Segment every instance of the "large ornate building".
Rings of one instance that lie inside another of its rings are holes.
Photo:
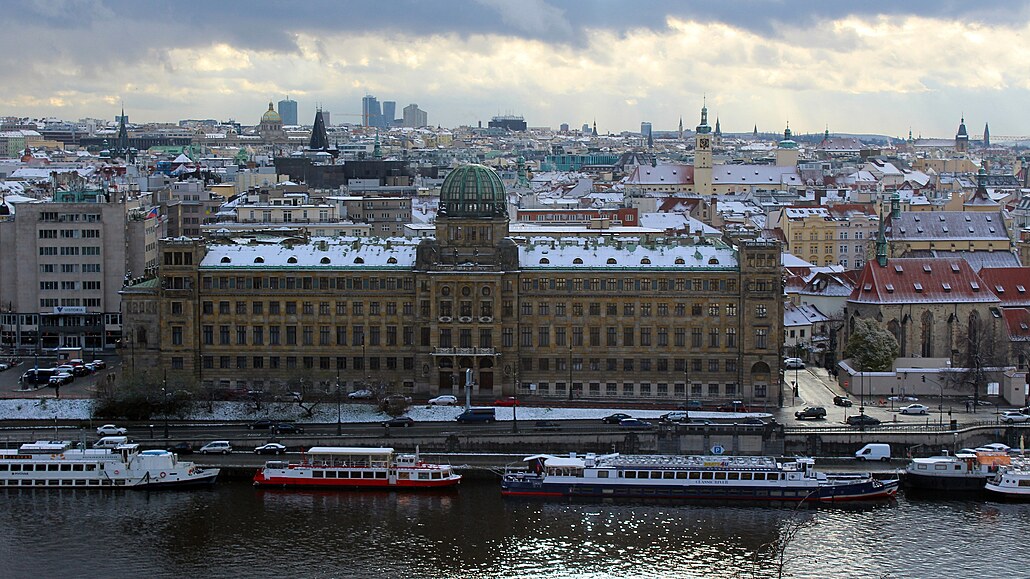
[[[168,382],[212,388],[295,389],[295,382],[340,382],[353,389],[369,378],[384,381],[391,390],[418,394],[459,393],[465,370],[472,369],[475,396],[528,395],[556,397],[742,400],[777,403],[782,329],[782,284],[778,241],[744,241],[736,248],[719,243],[676,240],[661,244],[609,239],[515,239],[509,236],[506,193],[496,173],[485,166],[470,165],[453,170],[443,183],[435,238],[405,239],[316,238],[305,245],[205,245],[188,237],[162,241],[159,279],[125,287],[127,325],[133,330],[135,364],[166,371]]]

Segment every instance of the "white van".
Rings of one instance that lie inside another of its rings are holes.
[[[120,445],[128,443],[128,438],[124,436],[108,436],[100,438],[96,443],[93,444],[93,448],[102,449],[115,449]]]
[[[885,462],[891,460],[891,452],[889,444],[883,443],[868,443],[855,453],[855,459],[859,461],[878,460]]]

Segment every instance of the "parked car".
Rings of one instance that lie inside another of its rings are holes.
[[[765,422],[762,419],[755,416],[748,416],[737,422],[738,424],[749,425],[760,425],[764,426]]]
[[[653,427],[652,423],[635,418],[627,418],[619,421],[619,427],[626,429],[650,429]]]
[[[48,381],[48,385],[52,387],[55,386],[67,385],[73,382],[74,378],[72,374],[62,372],[55,375],[51,377]]]
[[[441,395],[431,399],[427,401],[429,405],[452,405],[457,404],[457,398],[452,395]]]
[[[1008,452],[1014,450],[1011,447],[1002,443],[990,443],[976,448],[973,452],[977,451],[998,452]]]
[[[849,407],[853,406],[853,402],[849,398],[841,396],[834,396],[833,401],[834,405],[844,407]]]
[[[800,358],[792,357],[790,358],[784,358],[784,369],[805,369],[805,362]]]
[[[812,419],[823,419],[826,417],[827,413],[824,407],[805,407],[803,410],[795,412],[795,417],[797,420]]]
[[[411,417],[405,416],[395,417],[383,422],[383,426],[388,427],[410,427],[414,425],[415,421]]]
[[[268,419],[263,419],[252,422],[247,426],[251,430],[259,430],[257,429],[265,430],[269,429],[275,425],[275,421]]]
[[[975,401],[978,406],[993,406],[994,404],[993,402],[981,398]],[[970,404],[974,402],[974,398],[971,396],[966,397],[966,402],[970,403]]]
[[[615,413],[601,419],[602,422],[606,424],[620,424],[621,420],[633,418],[629,415],[624,413]]]
[[[880,420],[871,416],[863,414],[848,416],[846,423],[853,426],[873,426],[881,424]]]
[[[96,431],[97,436],[121,436],[127,434],[127,429],[123,427],[119,427],[113,424],[106,424],[97,428]]]
[[[107,365],[105,361],[100,359],[92,360],[92,364],[98,369],[105,369]]]
[[[372,399],[374,395],[372,391],[367,389],[362,389],[352,392],[347,395],[348,399]]]
[[[276,434],[298,434],[304,432],[303,428],[293,423],[287,422],[275,423],[270,428],[271,431]]]
[[[748,408],[742,401],[736,400],[719,406],[718,409],[719,412],[727,412],[744,413],[749,412]]]
[[[175,444],[167,449],[169,451],[175,453],[179,455],[188,455],[193,454],[194,450],[193,445],[189,442],[184,441]]]
[[[545,420],[539,420],[535,421],[533,429],[537,431],[551,431],[553,432],[561,430],[561,424],[555,421]]]
[[[254,449],[254,454],[268,454],[279,455],[285,453],[287,447],[279,443],[269,442]]]
[[[689,417],[688,412],[684,411],[674,411],[662,415],[659,419],[661,422],[672,423],[680,423],[689,421]]]
[[[679,405],[678,410],[699,411],[703,410],[703,403],[698,400],[689,400],[684,404]]]
[[[0,362],[0,371],[4,371],[10,368],[12,366],[11,365],[5,362]]]
[[[205,455],[210,454],[220,454],[227,455],[231,453],[233,449],[229,441],[221,440],[219,441],[213,441],[201,447],[198,452]]]
[[[1019,423],[1023,423],[1030,420],[1030,416],[1017,411],[1006,411],[1000,415],[1000,420],[1008,424]]]
[[[904,415],[912,414],[919,415],[925,415],[929,413],[929,409],[927,406],[920,404],[910,404],[899,409],[899,412]]]
[[[72,367],[71,374],[75,377],[82,377],[87,376],[92,373],[91,368],[84,364],[79,365],[75,365]]]
[[[509,407],[520,406],[518,399],[514,397],[506,397],[506,398],[494,400],[493,406],[505,407]]]

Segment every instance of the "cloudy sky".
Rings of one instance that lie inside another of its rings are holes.
[[[0,115],[113,118],[122,100],[132,121],[173,121],[184,118],[232,118],[255,125],[269,102],[289,95],[299,102],[301,122],[310,122],[317,103],[331,112],[333,122],[359,121],[360,99],[366,93],[403,105],[418,103],[434,125],[472,124],[498,113],[523,114],[531,126],[579,125],[596,120],[600,131],[638,130],[641,120],[652,121],[656,129],[674,129],[681,115],[687,128],[696,125],[703,95],[726,131],[781,130],[787,121],[796,132],[873,132],[891,135],[951,136],[963,113],[972,134],[981,134],[985,120],[995,135],[1030,135],[1030,115],[1025,114],[1030,78],[1030,7],[1024,2],[994,0],[964,1],[724,0],[718,3],[652,0],[380,0],[376,1],[196,0],[4,0],[5,26],[0,43]]]

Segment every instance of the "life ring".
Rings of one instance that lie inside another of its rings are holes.
[[[166,472],[161,472],[160,474],[160,478],[166,478],[167,475]]]
[[[115,470],[114,473],[116,475],[120,474],[120,471],[119,470]]]

